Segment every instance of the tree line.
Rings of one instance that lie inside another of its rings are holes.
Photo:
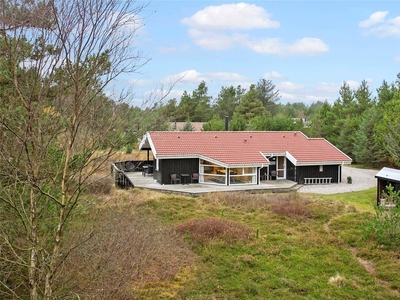
[[[310,137],[321,137],[326,139],[350,156],[354,162],[372,167],[378,167],[382,165],[400,166],[400,124],[398,118],[400,107],[400,74],[398,74],[396,80],[390,84],[385,79],[374,94],[365,79],[356,89],[352,89],[347,82],[343,82],[339,91],[339,96],[333,103],[319,101],[308,105],[301,102],[283,104],[279,103],[280,97],[279,92],[271,80],[261,79],[247,90],[239,86],[222,87],[215,101],[208,94],[208,88],[203,80],[192,93],[184,92],[179,102],[175,99],[169,100],[166,104],[161,106],[165,118],[170,121],[199,122],[204,122],[203,131],[220,131],[225,130],[225,117],[229,118],[229,130],[235,131],[252,130],[268,131],[291,130],[300,130]],[[191,130],[191,126],[185,126],[185,130]]]

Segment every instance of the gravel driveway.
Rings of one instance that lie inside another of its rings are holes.
[[[377,183],[375,176],[379,171],[377,170],[365,169],[361,169],[350,167],[342,166],[342,182],[337,184],[335,183],[324,185],[303,185],[297,192],[307,193],[330,194],[341,193],[364,190],[376,187]],[[352,184],[348,184],[347,179],[348,175],[352,177]]]

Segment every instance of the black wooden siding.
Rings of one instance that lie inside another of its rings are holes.
[[[299,183],[303,183],[304,178],[332,178],[332,183],[336,183],[340,182],[341,178],[341,169],[340,165],[325,165],[323,166],[323,170],[324,171],[320,172],[320,166],[318,165],[316,166],[303,166],[297,167],[296,172],[297,180],[295,180]],[[340,169],[340,175],[339,172],[339,167]]]
[[[187,174],[192,175],[192,173],[199,173],[199,158],[191,158],[189,159],[165,159],[159,160],[159,170],[157,171],[154,170],[153,178],[157,180],[158,183],[163,184],[171,184],[170,174],[176,173],[177,174]],[[156,166],[155,161],[152,165]]]
[[[286,163],[286,179],[293,181],[296,181],[296,168],[292,162],[290,162],[287,158]]]

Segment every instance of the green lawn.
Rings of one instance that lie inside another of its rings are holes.
[[[195,198],[161,194],[137,205],[135,211],[157,218],[167,225],[175,226],[194,219],[205,220],[212,218],[231,221],[249,228],[252,232],[250,240],[236,242],[228,241],[223,237],[217,237],[201,244],[192,239],[189,230],[183,236],[191,246],[194,253],[198,258],[195,264],[187,268],[170,281],[153,283],[143,286],[140,290],[141,297],[147,299],[338,299],[400,299],[400,279],[399,265],[400,251],[385,249],[363,235],[366,219],[373,217],[375,189],[366,191],[333,195],[268,194],[261,195],[241,194],[217,194]]]

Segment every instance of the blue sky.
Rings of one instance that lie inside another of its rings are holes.
[[[211,95],[215,100],[222,86],[240,85],[246,89],[261,78],[271,79],[282,96],[280,103],[299,102],[310,104],[319,100],[332,102],[338,98],[338,90],[345,80],[352,88],[357,88],[362,80],[367,80],[373,93],[381,85],[382,81],[394,82],[400,70],[400,4],[396,1],[251,1],[241,2],[219,1],[173,1],[153,0],[143,12],[144,26],[138,31],[137,46],[151,60],[127,81],[134,86],[137,98],[146,98],[150,90],[156,90],[160,85],[168,86],[172,79],[182,78],[174,87],[167,99],[175,97],[178,101],[185,90],[191,93],[204,79]]]

